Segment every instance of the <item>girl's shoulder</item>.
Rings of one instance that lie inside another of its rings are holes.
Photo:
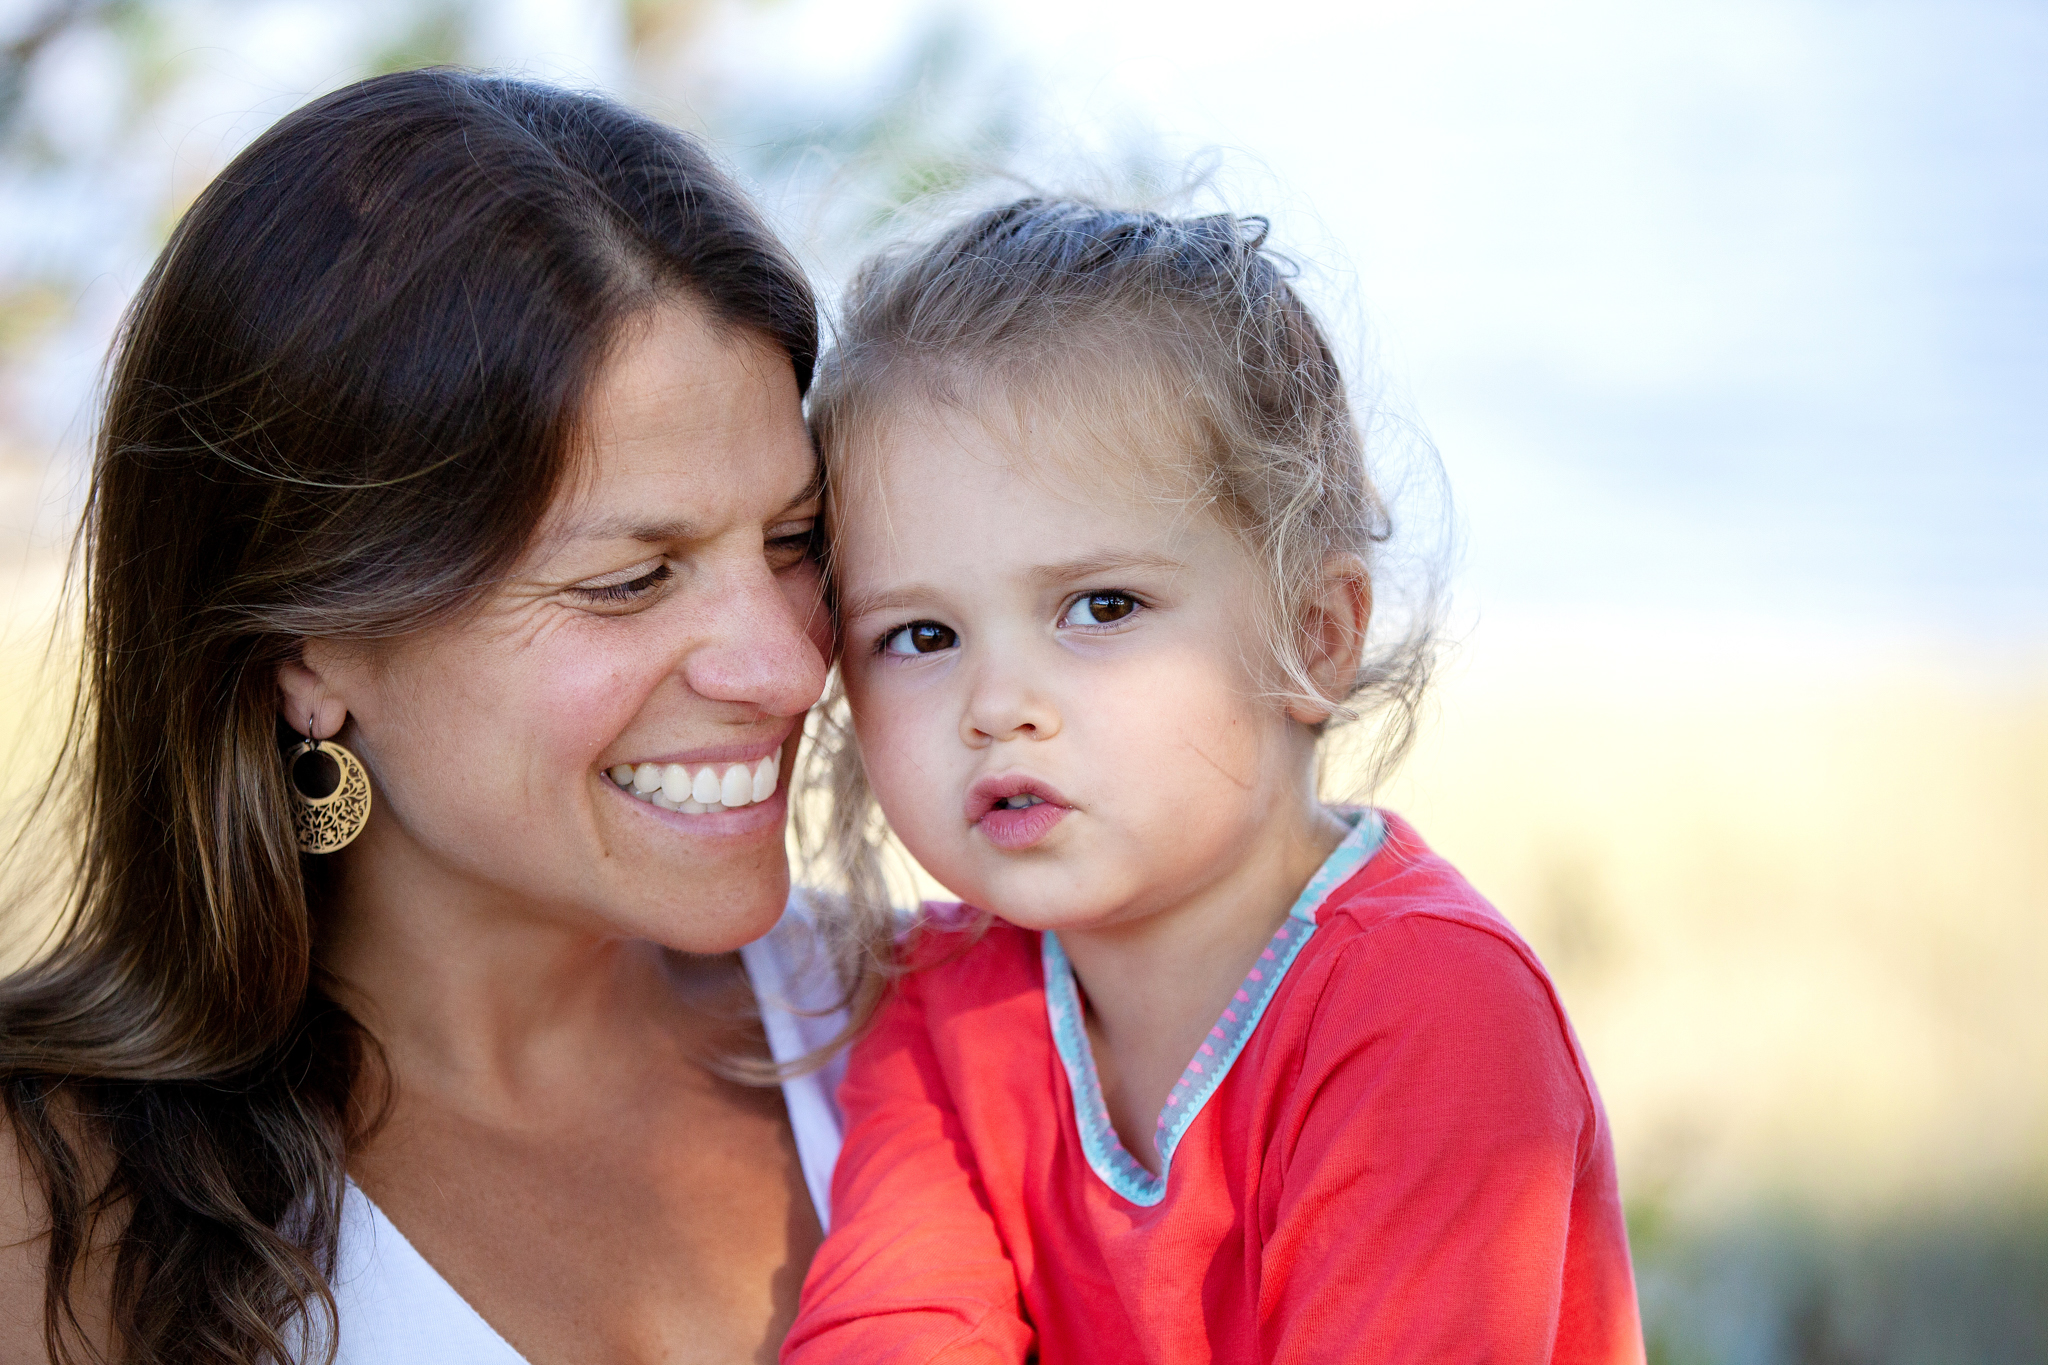
[[[899,960],[905,971],[930,983],[966,978],[983,984],[991,974],[1002,976],[1023,973],[1035,978],[1040,974],[1040,934],[1005,922],[985,911],[961,902],[925,902],[908,922],[898,941]]]
[[[1333,941],[1369,937],[1399,923],[1427,937],[1456,943],[1469,931],[1498,942],[1538,975],[1547,977],[1534,953],[1509,922],[1450,862],[1432,850],[1408,822],[1391,812],[1380,811],[1387,832],[1380,848],[1354,875],[1332,893],[1316,915],[1319,936]]]
[[[1401,818],[1386,813],[1388,836],[1380,852],[1324,904],[1304,964],[1297,1042],[1307,1052],[1337,1058],[1379,1049],[1396,1037],[1444,1059],[1464,1049],[1496,1060],[1513,1057],[1561,1079],[1573,1076],[1577,1102],[1598,1107],[1591,1076],[1560,997],[1540,958],[1503,915]]]

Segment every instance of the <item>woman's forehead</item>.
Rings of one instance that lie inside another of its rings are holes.
[[[673,540],[711,532],[724,523],[768,516],[816,497],[819,476],[815,454],[804,428],[793,369],[779,347],[749,331],[715,324],[696,304],[661,305],[627,331],[597,378],[565,480],[542,526],[542,538]]]

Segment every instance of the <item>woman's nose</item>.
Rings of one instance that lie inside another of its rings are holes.
[[[1061,720],[1058,709],[1018,662],[1010,660],[988,660],[975,670],[961,723],[962,741],[977,748],[991,742],[1021,739],[1049,740],[1060,732]]]
[[[823,693],[827,663],[820,644],[823,606],[815,589],[815,575],[791,572],[779,576],[764,563],[758,562],[729,571],[711,590],[702,615],[697,618],[696,641],[683,661],[682,674],[690,689],[707,699],[750,704],[773,716],[795,715],[812,707]]]

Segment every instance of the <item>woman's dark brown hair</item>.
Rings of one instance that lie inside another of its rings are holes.
[[[238,155],[184,216],[132,305],[113,361],[84,534],[85,643],[81,699],[56,778],[72,773],[79,848],[64,927],[39,961],[0,982],[0,1089],[15,1139],[50,1211],[44,1334],[55,1359],[77,1359],[74,1295],[93,1247],[111,1247],[115,1355],[126,1362],[251,1362],[322,1356],[347,1157],[382,1111],[373,1042],[338,1003],[321,967],[324,877],[295,847],[281,757],[276,672],[305,639],[399,637],[462,610],[521,552],[564,475],[582,396],[624,321],[673,291],[780,345],[806,388],[818,345],[813,299],[800,272],[726,176],[691,139],[603,99],[473,73],[418,71],[367,80],[300,108]]]

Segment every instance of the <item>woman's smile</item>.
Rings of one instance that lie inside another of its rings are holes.
[[[754,763],[708,764],[693,767],[682,763],[645,762],[617,765],[607,771],[608,778],[625,793],[662,809],[694,814],[733,810],[770,799],[778,789],[779,755],[772,753]]]

